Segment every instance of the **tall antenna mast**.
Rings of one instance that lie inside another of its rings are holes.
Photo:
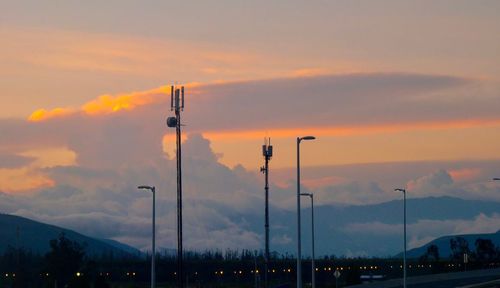
[[[177,238],[178,246],[177,253],[178,251],[177,260],[177,279],[179,288],[184,288],[183,258],[182,215],[182,176],[181,153],[181,114],[180,112],[184,110],[184,85],[180,89],[173,86],[171,86],[171,111],[175,111],[175,117],[167,117],[167,126],[171,128],[176,128],[176,149],[177,171]]]
[[[265,166],[260,168],[261,172],[265,174],[265,258],[264,265],[265,263],[264,274],[264,282],[265,288],[269,287],[268,275],[269,259],[269,222],[269,187],[269,161],[273,154],[273,148],[271,144],[270,138],[267,138],[264,145],[262,146],[262,150],[265,161]]]

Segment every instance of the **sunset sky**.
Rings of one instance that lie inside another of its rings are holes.
[[[415,190],[412,197],[443,195],[500,201],[500,187],[489,180],[500,175],[500,2],[492,0],[390,1],[119,1],[0,1],[0,212],[16,214],[146,248],[147,230],[131,235],[126,227],[141,227],[148,222],[149,198],[134,189],[139,184],[157,185],[160,191],[161,245],[171,248],[175,243],[175,211],[168,210],[175,202],[175,131],[167,128],[164,120],[170,115],[169,84],[186,85],[186,107],[183,117],[184,125],[187,211],[187,237],[211,239],[204,243],[188,240],[188,247],[240,246],[260,247],[262,238],[231,224],[231,220],[203,201],[219,201],[244,210],[261,209],[263,179],[258,170],[263,163],[261,148],[265,137],[270,137],[276,153],[271,161],[272,204],[283,209],[293,209],[296,136],[315,135],[317,140],[302,144],[302,161],[305,187],[318,194],[320,204],[366,204],[398,199],[391,190],[401,185]],[[206,234],[212,229],[205,219],[221,222],[220,234]],[[372,194],[369,183],[376,183],[386,194]],[[107,231],[105,223],[121,223],[118,229]],[[437,184],[443,172],[453,183]],[[360,184],[352,191],[350,183]]]

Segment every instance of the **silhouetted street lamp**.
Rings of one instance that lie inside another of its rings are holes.
[[[314,200],[313,193],[301,193],[302,196],[306,196],[310,197],[311,201],[311,225],[312,245],[312,257],[311,266],[312,288],[315,288],[315,243],[314,214]]]
[[[406,268],[406,258],[407,246],[406,227],[406,189],[396,188],[395,191],[403,192],[404,199],[403,203],[404,201],[404,250],[403,269],[403,288],[406,288],[406,279],[407,275]]]
[[[297,137],[297,288],[302,288],[301,261],[301,231],[300,202],[300,144],[302,140],[313,140],[316,138],[313,136],[307,136],[303,137]]]
[[[155,236],[155,186],[150,186],[142,185],[137,187],[139,188],[137,189],[146,189],[151,191],[153,195],[152,218],[152,246],[151,267],[151,288],[155,288]]]

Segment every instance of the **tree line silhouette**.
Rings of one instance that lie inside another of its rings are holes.
[[[73,287],[77,288],[134,287],[147,287],[150,279],[149,255],[116,256],[111,253],[104,253],[98,256],[90,256],[85,253],[85,245],[71,240],[61,233],[58,238],[50,241],[50,250],[44,255],[37,254],[23,248],[8,247],[0,258],[0,287]],[[264,257],[262,251],[240,250],[209,250],[201,252],[185,252],[186,281],[189,287],[251,287],[260,286]],[[473,251],[464,237],[455,237],[450,240],[451,254],[447,257],[440,257],[439,248],[435,245],[430,245],[424,255],[417,259],[409,259],[409,275],[420,275],[464,270],[464,254],[468,255],[467,269],[478,269],[498,267],[500,260],[500,249],[489,239],[476,239]],[[338,269],[341,273],[339,284],[343,285],[360,283],[360,275],[382,275],[387,279],[402,276],[401,260],[397,258],[350,258],[331,255],[316,260],[316,278],[318,287],[335,287],[334,271]],[[294,255],[273,252],[270,259],[269,276],[272,284],[292,287],[296,276]],[[156,255],[158,287],[175,287],[176,275],[176,254],[166,252]],[[304,258],[303,267],[304,279],[310,279],[310,260]]]
[[[487,268],[488,266],[492,266],[491,263],[495,263],[500,261],[500,248],[493,243],[491,239],[487,239],[477,238],[474,243],[474,250],[470,250],[468,241],[464,237],[456,236],[458,237],[451,238],[449,242],[451,252],[449,256],[441,260],[438,246],[434,244],[428,246],[425,254],[420,257],[419,262],[422,263],[427,263],[432,262],[439,263],[443,260],[448,261],[455,265],[465,266],[466,264],[470,263],[476,268]]]

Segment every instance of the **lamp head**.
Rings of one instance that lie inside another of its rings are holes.
[[[311,193],[300,193],[301,196],[306,196],[313,197],[313,194]]]
[[[406,193],[406,189],[399,188],[395,188],[397,189],[394,189],[394,191],[398,191],[401,192]]]
[[[153,186],[141,185],[136,188],[141,189],[146,189],[153,190],[156,188]]]
[[[300,138],[302,140],[315,140],[316,139],[315,136],[305,136]]]

